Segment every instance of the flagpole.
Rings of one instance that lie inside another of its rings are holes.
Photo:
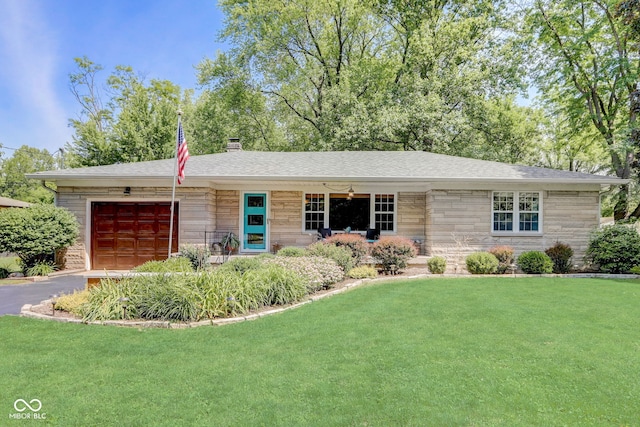
[[[173,238],[174,214],[175,197],[177,174],[178,153],[179,139],[179,131],[181,120],[182,111],[178,110],[177,114],[178,116],[178,125],[176,130],[174,164],[173,177],[172,194],[170,210],[170,223],[169,238],[168,259],[171,258]]]

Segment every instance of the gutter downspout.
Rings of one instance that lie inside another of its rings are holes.
[[[45,180],[42,180],[41,182],[41,186],[47,190],[53,193],[54,197],[54,206],[57,206],[58,194],[59,193],[55,190],[47,186]]]

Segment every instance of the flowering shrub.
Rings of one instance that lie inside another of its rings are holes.
[[[499,263],[497,269],[496,273],[501,274],[506,273],[514,261],[514,248],[510,246],[504,245],[499,246],[495,246],[487,251],[492,254],[497,258]]]
[[[307,250],[307,255],[312,256],[316,256],[328,258],[334,260],[343,270],[346,273],[354,267],[354,263],[351,250],[347,247],[343,246],[336,246],[332,244],[327,244],[323,242],[317,242],[317,243],[310,245]]]
[[[386,236],[374,243],[371,248],[371,254],[382,266],[384,271],[390,271],[394,265],[395,265],[398,270],[406,268],[408,260],[416,256],[416,249],[412,241],[407,238],[396,236]]]
[[[325,239],[325,243],[337,246],[343,246],[348,248],[351,250],[353,261],[353,265],[356,266],[360,265],[369,252],[369,246],[364,237],[359,234],[342,233],[340,234],[336,234]]]
[[[330,288],[333,284],[342,280],[344,276],[342,268],[336,264],[334,260],[323,257],[315,256],[305,256],[303,257],[277,257],[264,261],[267,263],[271,263],[279,265],[291,270],[303,277],[306,281],[309,291],[312,292],[317,290]]]

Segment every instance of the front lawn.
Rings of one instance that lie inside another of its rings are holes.
[[[16,425],[14,402],[18,399],[42,401],[41,413],[51,425],[214,425],[218,426],[293,425],[344,426],[434,425],[515,426],[586,425],[636,425],[640,416],[640,327],[640,281],[545,278],[440,278],[373,284],[256,321],[183,330],[137,329],[67,324],[6,316],[0,318],[1,424]]]

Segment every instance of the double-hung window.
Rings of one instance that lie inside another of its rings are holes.
[[[541,196],[540,192],[525,192],[497,191],[492,193],[492,229],[494,232],[531,233],[540,233],[542,229],[541,222]]]
[[[305,194],[305,230],[317,230],[324,227],[325,206],[324,199],[324,194],[313,193],[315,194]]]
[[[381,231],[395,232],[396,206],[396,194],[359,193],[351,195],[340,193],[305,193],[304,198],[304,230],[308,232],[327,227],[337,230],[349,229],[356,231],[364,232],[369,228],[374,228]]]

